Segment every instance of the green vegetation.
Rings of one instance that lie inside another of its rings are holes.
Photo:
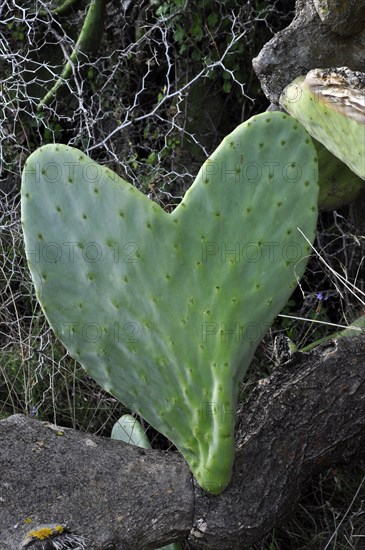
[[[133,3],[122,13],[121,3],[108,2],[104,33],[98,57],[89,56],[75,65],[73,74],[53,103],[40,116],[36,114],[36,105],[57,79],[80,34],[86,11],[70,10],[68,17],[51,16],[36,10],[36,0],[28,0],[20,9],[4,5],[0,25],[2,36],[0,63],[1,74],[0,183],[0,416],[21,412],[56,423],[109,436],[114,423],[126,410],[90,379],[54,337],[36,302],[23,251],[19,201],[20,172],[28,155],[42,144],[59,142],[78,147],[128,180],[168,212],[175,208],[194,179],[201,164],[220,142],[240,121],[266,109],[268,103],[251,68],[251,60],[276,31],[287,26],[293,16],[293,2],[271,2],[207,1],[196,16],[178,2],[162,2],[134,7]],[[315,247],[321,258],[313,254],[301,283],[282,312],[294,319],[278,317],[256,353],[246,381],[241,390],[244,396],[256,381],[269,374],[275,366],[275,339],[284,333],[299,349],[342,328],[295,320],[296,316],[348,326],[363,313],[358,292],[351,293],[338,276],[343,275],[361,291],[364,284],[361,272],[365,226],[359,197],[357,204],[320,214]],[[330,548],[358,548],[364,534],[362,503],[364,499],[363,464],[351,469],[332,469],[313,480],[292,521],[269,535],[255,550],[279,549],[283,550],[321,548],[333,537]],[[171,449],[170,441],[147,426],[149,438],[157,448]],[[53,2],[50,7],[61,6],[62,2]],[[200,53],[193,60],[194,49]]]
[[[316,153],[307,132],[288,115],[277,112],[253,117],[232,132],[202,166],[195,181],[177,208],[169,215],[124,180],[93,162],[79,150],[58,144],[41,147],[30,156],[24,168],[22,182],[22,218],[28,261],[38,299],[55,332],[71,354],[101,386],[146,419],[152,426],[171,440],[183,455],[199,484],[208,492],[219,495],[229,483],[234,455],[234,427],[239,383],[246,373],[257,346],[292,293],[304,269],[315,234],[318,195]],[[201,407],[212,402],[222,414]],[[238,334],[233,338],[228,334],[239,321]],[[233,242],[239,247],[233,260],[230,251]],[[72,254],[60,244],[73,242]],[[97,261],[87,258],[90,247],[92,256],[97,252]],[[88,177],[88,173],[97,174],[97,183]],[[275,158],[275,171],[269,166]]]

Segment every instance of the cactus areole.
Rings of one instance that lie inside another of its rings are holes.
[[[51,326],[68,351],[102,387],[144,418],[176,445],[202,488],[212,494],[220,494],[230,482],[234,455],[234,425],[239,387],[257,346],[291,294],[304,270],[315,233],[318,194],[316,153],[307,131],[289,115],[274,112],[255,116],[235,129],[206,161],[182,201],[172,213],[168,213],[110,170],[97,164],[77,149],[62,145],[46,145],[35,151],[27,160],[22,177],[22,219],[27,257],[38,299]]]

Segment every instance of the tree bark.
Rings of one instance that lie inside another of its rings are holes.
[[[71,531],[89,538],[89,550],[135,550],[157,548],[171,541],[189,537],[196,548],[238,550],[257,541],[276,524],[286,518],[299,498],[302,487],[308,477],[334,464],[345,463],[365,455],[365,334],[352,338],[341,338],[323,345],[306,354],[296,354],[290,362],[277,368],[271,377],[258,384],[245,404],[239,407],[237,419],[236,456],[232,482],[225,492],[217,497],[208,496],[195,483],[182,457],[176,453],[140,449],[106,438],[59,428],[18,414],[0,422],[0,531],[1,547],[15,550],[30,527],[45,523],[66,523]]]
[[[272,104],[278,106],[280,95],[285,87],[297,77],[306,74],[310,70],[316,68],[325,68],[346,66],[355,71],[365,72],[365,22],[364,9],[361,2],[353,2],[349,0],[343,0],[341,10],[328,11],[324,17],[319,8],[324,4],[324,0],[296,0],[296,16],[288,27],[274,36],[262,49],[256,58],[252,60],[254,70],[260,81],[262,89]],[[343,4],[347,4],[346,17],[344,17]],[[343,34],[338,34],[338,28]]]

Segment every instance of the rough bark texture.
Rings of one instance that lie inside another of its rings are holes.
[[[156,543],[185,537],[189,534],[193,517],[193,491],[190,472],[184,460],[178,454],[140,449],[117,441],[63,428],[59,430],[51,424],[39,422],[21,415],[15,415],[0,422],[0,549],[16,550],[23,534],[39,524],[50,523],[65,523],[74,531],[90,539],[89,550],[110,549],[136,550],[142,548],[156,548]],[[26,524],[26,518],[31,518],[31,524]]]
[[[2,548],[15,549],[30,526],[25,523],[26,518],[32,518],[32,525],[53,522],[67,523],[72,530],[90,538],[89,550],[157,548],[170,541],[189,536],[197,548],[237,550],[255,542],[291,511],[300,494],[302,483],[311,475],[333,464],[343,463],[365,455],[365,335],[349,339],[343,338],[323,345],[307,354],[297,354],[291,362],[278,368],[271,377],[257,386],[247,403],[239,408],[237,428],[237,450],[232,484],[220,497],[209,497],[194,483],[183,459],[175,453],[143,450],[108,439],[64,429],[62,435],[50,425],[19,415],[0,421],[0,528]]]
[[[358,6],[363,2],[352,2],[348,0],[340,4],[346,4],[346,18],[342,17],[341,10],[327,11],[322,21],[312,0],[297,0],[296,9],[296,15],[290,26],[275,35],[262,49],[257,57],[253,59],[253,66],[265,94],[273,104],[278,105],[280,95],[286,85],[301,75],[305,75],[310,69],[348,66],[351,70],[365,72],[365,18],[363,6]],[[316,2],[318,9],[320,4],[334,4],[328,0],[325,2]],[[338,25],[340,25],[342,34],[347,36],[338,35]]]
[[[237,448],[233,483],[219,499],[212,500],[200,492],[196,496],[195,519],[207,518],[208,528],[202,541],[210,549],[241,549],[259,539],[274,525],[291,512],[305,478],[333,464],[346,462],[355,456],[360,457],[365,451],[365,336],[351,340],[340,340],[328,343],[308,354],[298,354],[293,361],[282,367],[253,391],[248,402],[238,410]],[[218,543],[224,531],[224,545]]]
[[[332,31],[343,36],[350,36],[362,30],[365,25],[365,3],[358,0],[313,0],[315,8],[323,23]]]

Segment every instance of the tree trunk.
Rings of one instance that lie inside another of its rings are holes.
[[[296,0],[296,16],[290,25],[282,31],[277,33],[262,49],[252,63],[256,74],[260,81],[263,91],[272,104],[278,106],[280,95],[285,87],[297,77],[305,74],[310,70],[316,68],[325,68],[346,66],[355,71],[365,72],[365,9],[363,3],[350,0],[342,0],[338,2],[327,0]],[[333,9],[335,3],[339,9],[323,10],[324,4],[328,2]]]
[[[114,440],[60,428],[18,414],[0,422],[0,528],[1,548],[17,549],[26,531],[44,523],[66,523],[71,531],[87,537],[89,550],[158,548],[171,541],[189,537],[196,548],[237,550],[254,543],[290,513],[299,497],[302,485],[308,477],[332,465],[347,462],[364,456],[365,428],[365,335],[329,342],[306,354],[297,353],[290,362],[277,368],[271,377],[259,383],[246,403],[239,407],[237,421],[237,449],[232,482],[225,492],[217,497],[208,496],[195,483],[182,457],[177,453],[138,449]]]

